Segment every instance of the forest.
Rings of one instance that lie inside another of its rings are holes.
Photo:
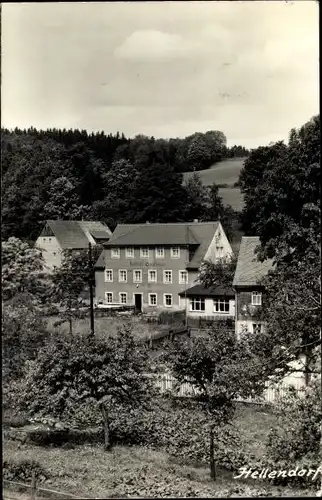
[[[158,139],[141,135],[128,139],[122,134],[89,133],[85,131],[49,129],[45,131],[32,128],[23,131],[17,128],[13,132],[4,128],[1,132],[2,166],[2,238],[13,236],[31,241],[36,239],[46,219],[91,219],[105,221],[112,230],[120,222],[178,222],[196,219],[209,220],[220,218],[226,225],[226,233],[231,233],[232,220],[236,218],[231,207],[224,207],[216,186],[203,187],[197,175],[183,185],[182,172],[202,170],[226,158],[246,156],[250,153],[240,145],[228,148],[225,135],[219,131],[196,133],[183,139]]]

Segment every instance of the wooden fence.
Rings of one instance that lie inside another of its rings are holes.
[[[188,382],[179,385],[177,381],[173,375],[166,373],[162,374],[150,374],[147,376],[154,378],[156,386],[159,388],[162,394],[169,392],[173,393],[180,397],[193,397],[201,393],[194,385]],[[237,401],[258,404],[267,404],[274,403],[278,397],[286,395],[290,385],[285,383],[273,384],[268,380],[265,385],[266,388],[261,396],[257,396],[246,398],[237,398]],[[303,383],[300,378],[299,380],[294,379],[294,383],[292,385],[298,394],[303,387]]]
[[[36,477],[33,471],[31,482],[30,484],[14,481],[3,479],[3,489],[4,487],[3,496],[4,500],[16,500],[15,493],[24,493],[25,496],[31,500],[35,500],[37,498],[66,499],[70,499],[87,500],[91,497],[81,497],[78,495],[74,495],[70,493],[60,491],[51,489],[43,488],[37,485]]]

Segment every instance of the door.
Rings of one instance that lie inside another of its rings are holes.
[[[135,309],[136,313],[141,313],[142,311],[142,295],[140,294],[134,294],[135,302]]]

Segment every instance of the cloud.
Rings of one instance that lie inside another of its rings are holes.
[[[318,19],[318,4],[312,1],[289,3],[272,1],[262,2],[126,2],[4,3],[2,9],[2,126],[70,127],[109,132],[121,131],[130,136],[143,133],[159,137],[182,136],[209,129],[223,130],[229,140],[254,146],[287,136],[292,127],[300,126],[319,110]]]
[[[137,61],[150,61],[164,59],[175,59],[189,56],[189,45],[180,35],[167,33],[156,30],[140,30],[134,32],[128,37],[124,41],[120,46],[115,49],[114,54],[117,58],[134,60]]]

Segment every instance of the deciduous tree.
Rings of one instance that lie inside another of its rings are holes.
[[[29,293],[35,303],[40,304],[44,304],[50,292],[50,283],[49,276],[45,269],[41,251],[33,247],[27,243],[15,237],[11,237],[6,241],[2,241],[1,250],[2,248],[2,288],[3,300],[7,301],[22,293]]]
[[[148,406],[151,387],[150,380],[143,375],[147,368],[147,358],[144,350],[139,350],[129,330],[125,328],[118,333],[117,337],[111,337],[107,340],[90,337],[80,337],[71,340],[57,339],[39,351],[37,359],[32,363],[21,386],[21,393],[20,398],[21,408],[37,418],[49,417],[71,423],[84,420],[83,410],[87,407],[87,411],[91,408],[93,413],[100,411],[105,435],[105,450],[110,450],[112,446],[110,430],[111,423],[120,408],[129,408],[142,405]]]
[[[248,397],[254,394],[260,394],[264,387],[267,373],[257,358],[252,340],[246,336],[239,340],[236,337],[235,332],[219,322],[208,331],[204,335],[185,340],[177,340],[169,346],[165,353],[165,359],[169,364],[174,375],[180,383],[191,382],[199,391],[199,398],[204,404],[205,417],[208,419],[210,432],[210,469],[212,478],[216,480],[216,473],[214,455],[214,449],[218,433],[220,432],[220,426],[229,422],[232,417],[234,409],[234,400],[238,397]]]

